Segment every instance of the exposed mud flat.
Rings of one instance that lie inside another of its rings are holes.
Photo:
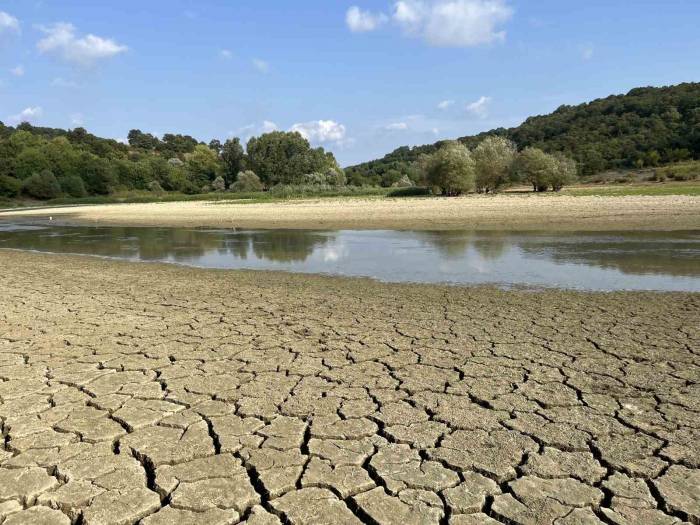
[[[264,203],[206,202],[186,202],[104,205],[56,208],[39,210],[18,210],[0,213],[0,218],[25,217],[45,218],[49,216],[74,223],[133,226],[167,226],[310,229],[403,229],[426,230],[449,229],[491,229],[585,231],[609,231],[631,229],[664,230],[688,230],[700,228],[700,198],[691,196],[587,196],[575,197],[557,194],[500,194],[496,195],[473,195],[457,198],[363,199],[359,198],[300,200]]]
[[[700,295],[679,293],[601,293],[501,291],[495,289],[383,284],[366,280],[256,272],[218,271],[0,251],[0,415],[4,440],[0,441],[0,520],[3,524],[28,523],[238,523],[520,523],[700,523]]]

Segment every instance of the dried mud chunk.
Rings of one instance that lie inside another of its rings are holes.
[[[43,506],[35,506],[10,515],[3,523],[3,525],[70,525],[71,521],[66,515],[59,511]]]
[[[167,496],[182,483],[186,483],[215,478],[243,478],[247,482],[247,474],[240,461],[229,454],[222,454],[179,464],[174,466],[164,465],[157,468],[155,481],[157,489],[162,496]]]
[[[344,498],[360,493],[373,488],[375,484],[364,469],[359,466],[353,465],[347,465],[333,466],[329,461],[325,461],[317,458],[312,458],[306,468],[301,481],[302,487],[310,487],[329,488],[333,489]]]
[[[243,418],[233,415],[226,415],[228,416],[214,417],[210,419],[214,432],[218,437],[222,453],[234,453],[240,450],[246,437],[250,437],[258,430],[264,427],[265,423],[259,419],[250,417]]]
[[[395,402],[393,403],[387,403],[382,405],[376,419],[383,422],[386,425],[406,425],[411,423],[415,423],[423,421],[428,421],[429,417],[424,410],[416,408],[405,402]]]
[[[476,513],[474,514],[463,514],[451,515],[449,519],[449,525],[500,525],[500,523],[487,515],[482,513]]]
[[[544,479],[532,476],[525,476],[508,484],[515,496],[529,506],[535,508],[546,500],[555,500],[563,505],[578,508],[588,506],[597,506],[603,498],[603,494],[600,490],[570,478],[558,479]]]
[[[249,465],[255,469],[266,491],[274,498],[290,490],[294,489],[308,458],[297,450],[283,451],[268,448],[243,452]]]
[[[316,439],[310,439],[308,444],[309,452],[312,456],[317,456],[323,459],[328,460],[334,465],[362,465],[366,459],[375,452],[375,443],[382,443],[386,441],[382,438],[372,437],[356,440]]]
[[[524,455],[538,450],[538,446],[532,439],[517,432],[504,430],[491,432],[477,431],[457,431],[443,440],[438,448],[431,449],[427,452],[431,458],[446,461],[450,466],[463,470],[476,470],[487,473],[501,483],[516,477],[515,467],[520,464]]]
[[[208,432],[208,427],[204,421],[193,425],[184,431],[180,429],[164,427],[146,427],[124,437],[121,441],[122,448],[130,448],[136,457],[147,457],[155,466],[178,463],[214,454],[213,444]]]
[[[590,436],[584,432],[577,429],[566,423],[555,423],[549,422],[544,418],[535,414],[518,414],[517,418],[510,420],[504,422],[506,426],[528,435],[549,446],[568,451],[589,451],[588,442]]]
[[[395,494],[407,488],[437,491],[456,486],[459,482],[459,477],[457,473],[442,466],[438,461],[423,461],[416,450],[412,449],[407,445],[399,445],[393,444],[382,448],[370,459],[370,467],[386,482],[386,487],[391,493]]]
[[[12,499],[16,499],[21,501],[28,505],[32,505],[38,495],[51,489],[59,485],[59,481],[54,477],[48,475],[45,469],[33,467],[35,468],[15,469],[0,469],[0,501]]]
[[[546,447],[542,454],[530,455],[526,463],[522,468],[523,473],[530,474],[544,478],[556,478],[571,477],[592,484],[601,480],[608,471],[595,460],[591,453],[581,452],[565,452],[557,449]]]
[[[95,497],[106,491],[106,489],[96,485],[89,481],[76,480],[72,480],[52,491],[40,495],[37,499],[37,503],[57,509],[59,509],[73,520],[77,520],[82,509],[90,504]]]
[[[292,524],[315,525],[344,525],[359,525],[363,523],[348,509],[347,505],[328,490],[319,488],[305,488],[287,494],[271,502],[272,507],[278,512],[283,513]]]
[[[266,438],[262,446],[283,450],[298,449],[302,445],[306,426],[305,422],[293,417],[280,416],[272,420],[270,424],[260,429],[257,433]]]
[[[247,520],[243,522],[247,525],[281,525],[281,521],[279,519],[276,515],[272,514],[259,505],[257,505],[252,508]]]
[[[441,436],[449,432],[449,427],[445,424],[432,421],[426,421],[405,425],[396,425],[385,428],[385,433],[398,443],[406,444],[420,448],[427,448],[434,447]]]
[[[343,420],[336,416],[322,416],[314,419],[311,425],[311,436],[315,438],[328,439],[339,439],[354,440],[373,436],[377,433],[378,427],[376,423],[365,418],[359,418]]]
[[[687,520],[694,524],[700,524],[700,470],[696,469],[689,469],[685,467],[673,465],[669,468],[664,475],[657,479],[653,482],[663,499],[665,506],[672,512],[681,514],[687,516]]]
[[[667,466],[666,462],[654,455],[656,450],[662,446],[663,442],[645,434],[638,433],[636,434],[602,436],[593,441],[593,446],[598,449],[604,461],[617,470],[625,472],[634,477],[654,478]]]
[[[467,514],[478,513],[484,506],[487,496],[498,494],[500,490],[497,484],[492,480],[474,472],[464,472],[464,481],[455,487],[444,490],[442,493],[447,504],[453,514]]]
[[[395,496],[388,495],[381,486],[353,497],[354,503],[375,522],[381,525],[438,525],[444,514],[443,508],[434,507],[421,501],[413,500],[412,505]]]
[[[211,509],[204,512],[195,512],[188,510],[178,509],[168,506],[153,514],[143,519],[140,523],[143,525],[199,525],[203,524],[212,525],[231,525],[238,522],[240,515],[234,510]]]
[[[160,508],[161,504],[160,499],[157,494],[144,487],[121,491],[110,491],[97,496],[83,514],[85,525],[129,525],[151,514]]]
[[[222,509],[233,509],[240,513],[255,504],[260,502],[260,498],[250,483],[246,474],[232,477],[204,479],[190,482],[181,482],[172,495],[171,506],[178,508],[201,512],[217,508]]]

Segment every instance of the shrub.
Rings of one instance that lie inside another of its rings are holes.
[[[147,186],[148,190],[154,193],[160,194],[164,193],[164,190],[161,185],[158,181],[151,181],[151,182],[147,184]]]
[[[325,175],[321,173],[312,173],[308,174],[302,175],[301,180],[302,184],[307,185],[319,185],[326,184],[327,180]]]
[[[0,196],[8,198],[13,198],[19,195],[22,188],[22,182],[12,177],[4,175],[0,175]]]
[[[392,184],[392,187],[399,188],[406,188],[414,186],[414,184],[412,180],[407,176],[409,175],[403,175],[399,180]]]
[[[431,156],[428,162],[426,178],[429,185],[436,188],[445,195],[450,196],[459,195],[473,190],[475,182],[475,166],[469,150],[464,146],[458,143],[448,143]]]
[[[226,184],[222,176],[217,176],[213,182],[212,183],[212,189],[216,192],[222,192],[226,190]]]
[[[489,136],[480,143],[472,152],[475,161],[476,181],[476,190],[479,192],[495,192],[502,186],[509,182],[513,164],[517,153],[517,149],[514,143],[506,138],[495,136]]]
[[[44,170],[40,173],[32,175],[25,180],[22,186],[22,192],[29,196],[37,199],[46,200],[58,197],[61,191],[61,188],[58,181],[50,170]]]
[[[340,168],[330,168],[325,174],[325,182],[330,185],[335,186],[345,186],[347,183],[347,178],[344,171]]]
[[[430,188],[417,186],[408,187],[398,188],[393,190],[387,194],[387,197],[402,197],[425,196],[430,195]]]
[[[258,176],[252,171],[248,170],[243,172],[238,172],[237,179],[234,183],[232,183],[229,189],[235,192],[254,192],[263,190],[263,185]]]
[[[87,192],[83,181],[78,175],[70,175],[59,179],[59,183],[62,193],[66,194],[71,197],[80,198],[87,196]]]

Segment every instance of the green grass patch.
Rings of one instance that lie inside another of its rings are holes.
[[[691,182],[687,183],[668,183],[634,184],[626,184],[610,185],[595,187],[582,187],[564,188],[563,193],[574,196],[652,196],[675,195],[700,196],[700,182]]]

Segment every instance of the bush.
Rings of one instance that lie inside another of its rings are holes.
[[[226,190],[226,184],[222,176],[217,176],[213,182],[212,183],[212,189],[216,192],[222,192]]]
[[[12,177],[4,175],[0,175],[0,196],[8,198],[13,198],[19,195],[22,188],[22,182]]]
[[[426,178],[429,185],[439,189],[444,195],[454,196],[474,190],[475,178],[475,164],[468,149],[459,143],[448,143],[431,156],[427,167]]]
[[[258,176],[252,171],[248,170],[243,172],[238,172],[237,179],[234,183],[232,183],[229,189],[235,192],[255,192],[263,190],[263,185]]]
[[[60,184],[51,171],[47,170],[44,170],[40,173],[31,175],[30,177],[25,180],[22,186],[22,192],[31,197],[42,200],[46,200],[58,197],[61,192]]]
[[[311,173],[309,174],[302,175],[301,180],[302,184],[307,185],[321,185],[327,183],[326,176],[321,173]]]
[[[71,175],[59,179],[59,183],[62,193],[66,194],[71,197],[80,198],[87,196],[87,192],[83,181],[78,175]]]
[[[399,180],[392,184],[392,187],[399,188],[406,188],[414,186],[414,185],[413,181],[408,177],[409,176],[404,174]]]
[[[344,172],[341,168],[330,168],[325,174],[325,182],[330,185],[337,186],[345,186],[347,183],[347,178]]]
[[[425,187],[414,186],[410,187],[397,188],[393,190],[387,194],[387,197],[402,197],[425,196],[430,195],[430,188]]]
[[[147,186],[148,190],[154,193],[160,194],[164,193],[164,190],[161,185],[158,181],[151,181],[151,182],[147,184]]]

